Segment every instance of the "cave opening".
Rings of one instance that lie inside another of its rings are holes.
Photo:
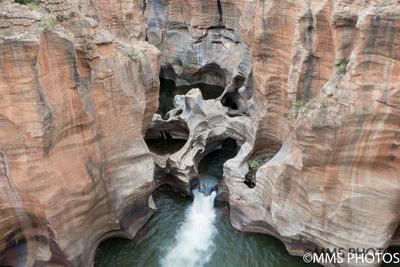
[[[244,104],[244,100],[240,93],[239,94],[239,89],[243,86],[245,81],[245,77],[241,75],[236,75],[238,76],[235,76],[231,83],[228,87],[227,91],[224,95],[221,100],[221,104],[226,107],[234,111],[245,112]]]
[[[204,100],[215,99],[219,97],[223,93],[224,89],[223,87],[216,85],[209,84],[201,82],[188,85],[177,86],[174,80],[167,79],[160,77],[160,84],[159,107],[156,113],[165,118],[165,116],[168,112],[174,108],[173,100],[176,95],[186,95],[191,89],[195,88],[199,88],[202,94]]]
[[[262,150],[255,150],[252,155],[248,161],[249,170],[245,177],[244,184],[249,188],[254,188],[256,185],[256,174],[259,168],[266,163],[276,155],[282,147],[282,143],[279,142],[273,139],[265,139],[265,144]]]
[[[238,94],[233,92],[230,92],[225,94],[221,101],[222,105],[234,110],[238,110],[239,108],[237,101],[237,100],[239,96]]]
[[[179,151],[186,143],[188,139],[189,134],[189,130],[185,122],[181,121],[172,121],[170,122],[161,121],[152,124],[146,132],[144,139],[150,151],[156,154],[161,155],[173,154]]]
[[[172,154],[178,152],[185,144],[187,140],[177,139],[172,138],[168,133],[160,132],[163,137],[159,139],[145,139],[147,145],[150,151],[154,153],[159,155],[163,155]]]

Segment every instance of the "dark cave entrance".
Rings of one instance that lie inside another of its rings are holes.
[[[159,155],[163,155],[172,154],[178,152],[185,144],[187,140],[177,139],[172,138],[168,133],[160,133],[163,137],[159,139],[145,139],[147,145],[150,151],[154,153]]]
[[[195,88],[199,88],[202,94],[204,100],[215,99],[219,97],[223,92],[224,88],[219,86],[203,83],[197,83],[189,85],[181,86],[176,86],[175,81],[167,79],[160,77],[160,87],[159,104],[159,108],[156,112],[165,118],[166,113],[174,108],[173,102],[175,95],[186,95],[191,89]]]
[[[231,111],[232,111],[237,114],[246,113],[245,102],[245,101],[239,91],[239,89],[243,86],[245,81],[245,77],[240,75],[236,75],[238,76],[235,76],[230,85],[228,86],[227,91],[224,95],[221,100],[221,104],[226,107]]]
[[[189,130],[186,124],[182,121],[173,121],[169,122],[165,121],[159,121],[152,124],[150,128],[148,129],[144,138],[147,145],[150,151],[156,154],[161,155],[172,154],[179,151],[186,143],[189,135]]]
[[[225,94],[221,101],[222,105],[234,110],[238,110],[239,108],[238,104],[237,103],[237,99],[241,96],[237,93],[230,92]]]

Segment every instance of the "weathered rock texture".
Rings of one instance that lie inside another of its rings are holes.
[[[217,148],[225,137],[235,138],[240,148],[236,157],[226,162],[219,197],[229,202],[231,223],[239,230],[271,234],[283,241],[290,253],[301,256],[305,249],[324,248],[383,248],[400,243],[398,226],[400,217],[400,78],[400,2],[396,0],[374,1],[314,0],[201,0],[97,1],[81,0],[43,1],[46,12],[37,12],[18,6],[2,5],[0,9],[1,40],[0,45],[0,263],[26,265],[42,264],[87,266],[92,263],[94,250],[100,240],[113,235],[132,236],[153,211],[148,204],[150,192],[159,184],[167,182],[188,191],[197,171],[197,165],[204,155]],[[199,90],[193,89],[187,95],[174,98],[176,106],[165,119],[153,114],[157,108],[158,86],[158,53],[154,46],[138,40],[146,40],[161,50],[161,76],[175,80],[177,85],[204,82],[226,87],[218,99],[203,100]],[[189,140],[181,150],[171,155],[159,156],[149,153],[142,138],[150,125],[147,138],[156,138],[161,130],[172,136]],[[243,183],[249,170],[248,161],[261,156],[274,156],[257,170],[254,189]],[[59,26],[45,30],[47,10],[56,15]]]
[[[152,116],[158,107],[159,69],[159,51],[153,46],[143,42],[128,44],[124,38],[119,41],[107,30],[111,25],[103,25],[79,12],[75,1],[59,1],[59,5],[52,4],[44,5],[43,10],[31,11],[25,6],[0,3],[0,266],[91,266],[98,243],[109,235],[132,237],[153,212],[148,203],[153,186],[153,162],[141,134],[150,125]],[[57,15],[58,20],[54,26],[45,6]]]
[[[239,22],[239,12],[235,2],[225,1],[193,1],[189,0],[177,1],[149,0],[145,12],[147,28],[147,38],[149,42],[157,46],[163,52],[161,76],[175,80],[177,85],[201,82],[223,86],[228,85],[234,76],[247,76],[251,69],[249,50],[246,44],[242,41]]]
[[[242,146],[237,156],[225,164],[223,186],[228,188],[231,220],[234,227],[240,230],[272,234],[284,242],[290,253],[302,256],[304,249],[325,248],[383,248],[399,243],[399,239],[400,191],[399,161],[400,151],[399,82],[400,64],[399,1],[258,1],[254,0],[222,1],[149,1],[146,11],[147,31],[148,40],[162,51],[162,75],[183,83],[198,79],[218,84],[219,77],[224,77],[226,89],[220,99],[234,96],[239,112],[215,106],[193,108],[191,103],[195,92],[187,94],[182,114],[172,112],[169,121],[181,120],[185,110],[199,114],[186,121],[190,130],[188,142],[182,150],[168,157],[164,165],[181,181],[186,181],[193,176],[187,168],[196,170],[196,155],[208,146],[207,142],[231,136],[237,139]],[[256,175],[256,186],[250,189],[243,183],[248,169],[247,160],[270,154],[277,154],[259,169]],[[216,133],[213,123],[192,123],[197,119],[201,122],[205,116],[207,122],[220,117],[218,124],[223,131]],[[232,38],[237,43],[231,46],[224,46],[224,35],[229,28]],[[163,129],[162,119],[156,116],[152,124]],[[236,116],[235,121],[244,122],[234,126],[225,116]],[[297,109],[291,106],[294,100],[305,105],[300,104]],[[213,66],[214,71],[201,71],[207,66]],[[172,162],[181,162],[177,165],[168,167]],[[178,97],[177,109],[182,108]]]
[[[278,1],[261,3],[245,1],[242,7],[242,31],[248,34],[242,38],[249,41],[253,62],[254,94],[253,99],[258,112],[252,115],[259,118],[254,149],[259,149],[271,138],[283,142],[283,147],[273,159],[259,169],[255,189],[247,189],[240,184],[240,179],[227,179],[231,193],[231,219],[235,227],[244,230],[270,233],[281,239],[292,253],[301,255],[304,248],[322,247],[365,248],[372,247],[385,248],[396,241],[391,241],[399,221],[400,210],[399,141],[400,122],[399,118],[400,90],[399,85],[400,51],[398,47],[400,40],[400,6],[397,1],[355,1],[351,4],[341,1]],[[296,98],[309,101],[295,120],[288,110],[289,103]],[[339,68],[345,68],[345,74]]]

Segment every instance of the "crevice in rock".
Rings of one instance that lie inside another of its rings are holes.
[[[282,144],[272,139],[267,139],[265,146],[262,150],[255,150],[249,160],[248,159],[249,171],[245,177],[244,183],[248,187],[253,189],[256,185],[256,174],[259,168],[265,164],[271,159],[278,153],[282,146]]]
[[[217,0],[218,12],[218,19],[219,25],[223,25],[223,19],[222,8],[221,1],[219,0]]]

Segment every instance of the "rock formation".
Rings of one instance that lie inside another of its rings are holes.
[[[300,1],[286,1],[259,3],[247,1],[242,7],[242,32],[249,34],[242,38],[248,41],[252,53],[254,88],[253,99],[256,103],[258,120],[255,150],[271,139],[280,141],[284,145],[275,157],[259,169],[256,179],[258,183],[254,189],[247,189],[241,185],[239,179],[226,179],[230,189],[231,220],[234,226],[242,230],[271,233],[282,240],[291,253],[301,255],[305,248],[371,248],[384,248],[398,243],[393,237],[399,222],[399,190],[400,186],[399,165],[399,69],[399,5],[397,1],[355,1],[351,4],[344,1],[312,1],[308,4]],[[306,101],[306,105],[290,112],[288,106],[294,99]],[[257,27],[262,16],[264,25],[277,25],[277,27]]]
[[[91,266],[96,248],[100,241],[109,236],[121,236],[132,237],[153,212],[148,203],[153,186],[153,163],[142,136],[158,106],[159,70],[159,51],[153,46],[141,41],[129,43],[115,38],[102,24],[80,12],[73,1],[61,1],[58,5],[49,3],[31,10],[26,6],[15,4],[1,4],[0,9],[0,212],[0,265],[25,266]]]
[[[61,266],[91,266],[97,243],[110,236],[132,237],[153,212],[150,194],[159,184],[169,183],[189,193],[201,157],[218,147],[225,138],[234,138],[240,148],[236,157],[226,162],[218,198],[229,203],[231,224],[238,230],[274,235],[284,243],[291,254],[302,255],[305,250],[317,248],[386,248],[391,245],[400,245],[399,214],[400,192],[400,90],[399,86],[400,50],[400,4],[398,0],[374,1],[238,0],[182,1],[160,0],[136,1],[41,0],[41,9],[30,10],[25,6],[3,3],[0,7],[0,205],[0,264],[39,265],[43,263]],[[224,92],[216,99],[204,100],[199,89],[193,89],[184,96],[175,96],[175,108],[164,118],[157,114],[159,75],[181,85],[201,82],[225,87]],[[143,138],[158,139],[162,132],[188,142],[173,155],[156,155],[148,151]],[[245,184],[250,162],[261,158],[269,159],[257,170],[252,189]]]
[[[161,76],[188,83],[187,75],[197,78],[196,74],[211,65],[218,71],[202,73],[201,80],[213,83],[221,76],[225,77],[227,87],[221,98],[234,96],[233,101],[241,105],[237,120],[251,123],[250,127],[245,123],[235,127],[226,127],[223,119],[219,125],[235,130],[218,133],[210,139],[213,125],[189,126],[191,135],[203,136],[201,143],[191,138],[182,150],[168,158],[172,161],[180,160],[196,167],[196,149],[204,150],[208,141],[221,139],[227,135],[236,138],[242,146],[236,158],[225,163],[223,189],[226,185],[229,192],[230,215],[233,226],[239,230],[272,234],[283,241],[290,253],[301,256],[306,249],[323,248],[386,248],[390,245],[398,244],[399,200],[400,179],[399,174],[399,78],[399,1],[356,1],[349,3],[341,1],[243,1],[182,1],[180,10],[172,1],[150,1],[147,8],[148,40],[163,52]],[[227,47],[219,44],[217,52],[208,48],[216,30],[232,29],[238,45]],[[248,160],[271,155],[275,156],[257,170],[255,188],[248,188],[244,183],[248,169]],[[201,29],[207,38],[196,38],[196,29]],[[219,60],[228,54],[234,54],[240,58]],[[182,170],[176,176],[183,180],[182,173],[189,173]],[[204,108],[194,111],[204,116]],[[154,119],[161,128],[159,116]],[[221,119],[225,111],[218,111]],[[205,50],[195,50],[199,46]],[[220,110],[214,106],[213,112]],[[193,154],[187,159],[190,150]]]

